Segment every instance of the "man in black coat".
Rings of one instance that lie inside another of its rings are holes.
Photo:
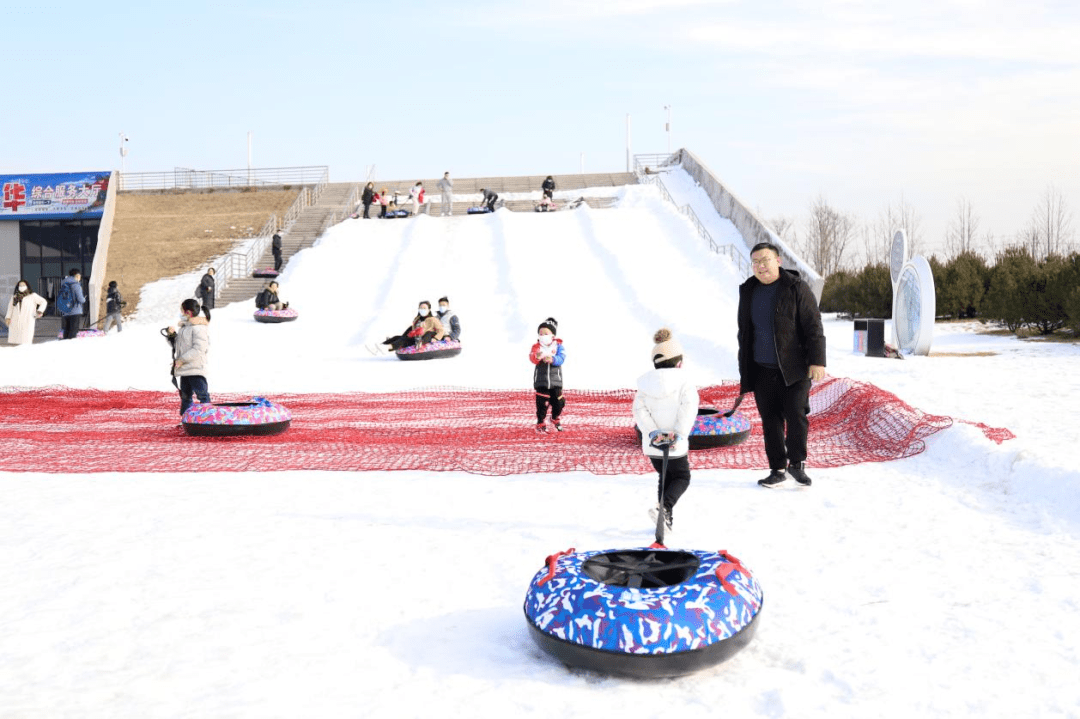
[[[199,290],[199,298],[203,306],[213,310],[215,306],[215,271],[212,267],[207,270],[200,283]]]
[[[768,477],[759,481],[760,486],[774,487],[784,482],[789,474],[801,485],[810,487],[811,481],[806,472],[810,380],[821,380],[825,375],[826,346],[820,314],[815,296],[797,272],[782,268],[778,249],[770,243],[759,243],[750,251],[754,275],[741,285],[738,312],[738,354],[741,386],[740,393],[753,392],[762,421],[765,447],[771,471]]]
[[[274,258],[274,271],[280,271],[282,264],[282,239],[279,232],[275,232],[272,238],[272,251]]]

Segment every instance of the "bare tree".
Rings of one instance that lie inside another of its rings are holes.
[[[794,220],[785,216],[778,216],[769,221],[776,235],[785,242],[793,246],[797,239],[797,235]]]
[[[897,229],[904,229],[907,239],[909,256],[913,256],[921,251],[922,243],[921,218],[912,206],[901,196],[896,206],[891,203],[882,210],[877,221],[874,223],[873,232],[866,235],[866,252],[869,263],[888,262],[893,237]]]
[[[1028,228],[1022,231],[1024,240],[1029,247],[1032,257],[1038,260],[1053,254],[1064,255],[1071,249],[1074,236],[1072,224],[1072,214],[1061,191],[1051,185],[1046,190],[1042,198],[1034,210]]]
[[[855,233],[855,223],[851,217],[842,213],[831,207],[823,197],[819,196],[813,203],[805,237],[801,242],[795,241],[798,249],[803,258],[822,276],[826,277],[843,267],[847,249]]]
[[[970,252],[978,252],[978,242],[976,236],[981,220],[975,214],[971,204],[966,198],[962,197],[957,200],[956,213],[947,227],[945,241],[945,248],[946,256],[951,257]]]

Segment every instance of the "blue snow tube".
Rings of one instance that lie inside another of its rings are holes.
[[[481,207],[471,207],[467,209],[467,214],[473,215],[476,214],[487,214],[491,212],[485,205]]]
[[[544,567],[534,576],[525,598],[524,611],[532,639],[545,651],[569,665],[608,674],[645,678],[680,676],[718,664],[734,655],[751,641],[763,604],[763,590],[739,560],[725,551],[671,550],[656,545],[646,548],[575,553],[573,549],[548,557]]]

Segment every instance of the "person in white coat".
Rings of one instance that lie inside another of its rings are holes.
[[[181,306],[182,318],[178,326],[168,328],[167,335],[173,345],[173,376],[180,379],[178,387],[181,401],[180,414],[183,415],[193,402],[192,395],[196,396],[201,403],[210,403],[210,398],[206,376],[208,365],[210,310],[203,305],[201,317],[199,304],[195,299],[186,299]]]
[[[35,330],[36,320],[42,317],[47,307],[47,300],[30,290],[28,283],[24,280],[20,280],[17,284],[15,291],[8,303],[5,315],[5,323],[8,327],[8,334],[7,343],[11,345],[29,344],[33,341]]]
[[[688,458],[689,450],[689,437],[697,417],[699,396],[696,388],[682,368],[683,354],[681,346],[666,327],[653,334],[655,345],[652,352],[653,370],[639,377],[633,405],[633,413],[636,424],[642,435],[642,448],[659,474],[662,468],[663,444],[670,443],[666,480],[663,484],[662,494],[658,478],[658,506],[650,512],[654,520],[660,509],[664,509],[666,526],[670,530],[672,526],[672,508],[689,487],[691,476]]]

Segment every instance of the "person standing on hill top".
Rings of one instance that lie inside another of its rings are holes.
[[[274,270],[280,272],[283,263],[282,258],[282,239],[279,231],[272,236],[272,252],[274,259]]]
[[[378,201],[381,208],[379,217],[384,218],[386,217],[390,200],[388,193],[388,189],[384,187],[380,192],[375,194],[376,201]]]
[[[553,193],[555,190],[555,182],[550,174],[542,183],[542,194],[549,199],[553,199]]]
[[[662,328],[655,333],[651,358],[655,369],[639,377],[633,404],[633,416],[642,436],[642,449],[658,473],[662,472],[663,446],[669,446],[667,474],[663,479],[662,489],[658,478],[658,498],[656,508],[650,511],[651,520],[656,523],[658,513],[663,509],[665,525],[669,531],[672,527],[672,508],[689,486],[691,477],[689,462],[689,437],[697,418],[699,396],[696,388],[683,369],[683,349],[668,328]]]
[[[425,201],[425,191],[422,182],[418,181],[410,191],[409,196],[412,203],[414,217],[420,215],[420,210],[424,207]]]
[[[214,309],[215,303],[215,269],[211,266],[204,275],[197,290],[197,296],[203,307],[210,309]]]
[[[533,382],[534,386],[537,422],[536,432],[547,432],[545,423],[547,408],[550,404],[552,426],[558,431],[562,431],[560,419],[565,403],[563,388],[562,366],[566,360],[562,340],[555,337],[557,329],[557,321],[549,317],[539,325],[537,342],[532,346],[529,356],[530,361],[535,365]]]
[[[8,328],[7,344],[12,345],[29,344],[33,342],[36,320],[41,318],[47,308],[48,303],[46,299],[31,291],[28,283],[23,279],[17,283],[15,291],[9,300],[6,310],[4,320]]]
[[[789,474],[802,486],[811,486],[811,479],[806,473],[810,381],[821,380],[825,375],[826,343],[816,297],[797,271],[783,269],[778,248],[771,243],[759,243],[750,250],[754,275],[740,286],[738,312],[738,355],[741,394],[753,392],[761,418],[766,453],[771,471],[769,476],[757,482],[761,486],[774,487],[784,482]]]
[[[363,219],[370,219],[369,213],[371,206],[375,200],[376,195],[373,182],[368,182],[362,193],[361,201],[364,208],[363,215]]]
[[[449,172],[445,172],[443,178],[436,184],[441,193],[440,216],[452,216],[452,193],[453,185]]]

